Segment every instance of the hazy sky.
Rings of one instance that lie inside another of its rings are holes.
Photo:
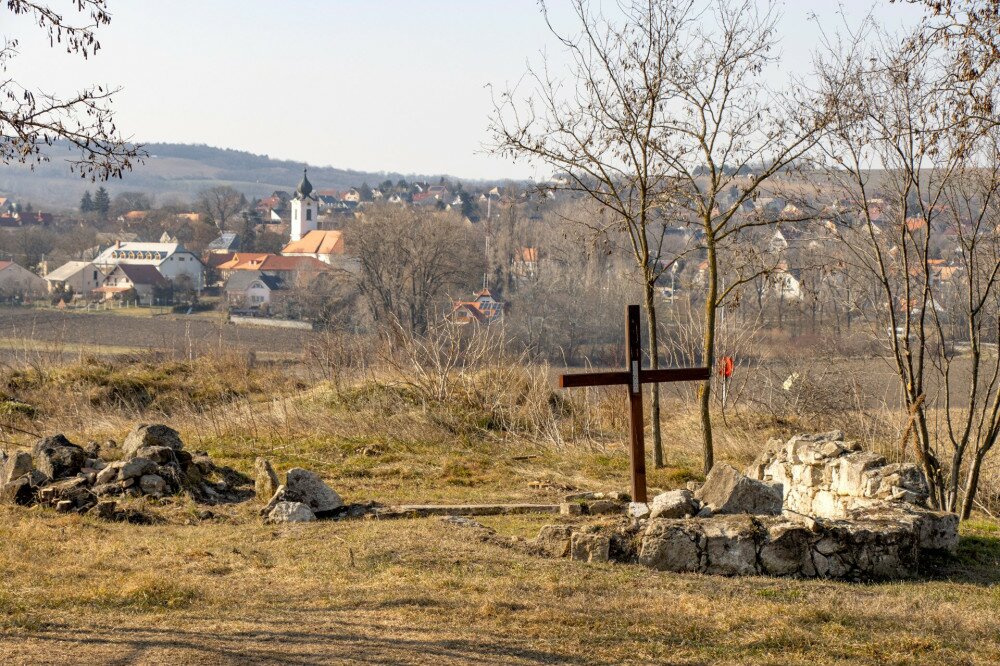
[[[42,89],[66,92],[86,82],[122,87],[115,106],[122,131],[140,141],[202,143],[343,168],[410,173],[446,173],[466,178],[526,177],[548,175],[482,154],[491,102],[487,84],[502,86],[523,74],[526,60],[555,47],[533,0],[109,0],[113,23],[100,31],[103,50],[88,62],[49,47],[42,33],[21,21],[8,21],[5,29],[21,39],[21,53],[11,69],[21,81]],[[816,14],[826,27],[839,26],[838,5],[828,0],[788,0],[782,4],[781,45],[785,70],[802,70],[819,33],[807,16]],[[895,25],[914,15],[915,10],[883,1],[876,3],[876,15]],[[874,6],[870,0],[847,0],[839,5],[850,20],[857,20]],[[568,19],[565,0],[551,0],[556,22]]]

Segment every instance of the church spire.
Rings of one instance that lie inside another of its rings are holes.
[[[303,168],[303,177],[296,190],[297,198],[305,198],[309,197],[313,190],[313,186],[309,181],[307,177],[307,169]]]

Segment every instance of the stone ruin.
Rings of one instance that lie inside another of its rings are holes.
[[[157,499],[184,492],[200,503],[213,504],[242,501],[252,496],[249,478],[230,468],[216,465],[205,452],[187,452],[178,434],[174,429],[162,424],[142,424],[133,428],[119,447],[113,441],[102,445],[91,443],[85,448],[71,442],[61,434],[43,438],[30,451],[0,452],[0,503],[49,506],[61,512],[90,513],[104,519],[133,522],[149,522],[150,517],[133,510],[120,510],[116,497],[148,497]]]
[[[700,487],[661,493],[648,504],[629,504],[630,520],[601,525],[547,525],[534,540],[507,539],[472,521],[449,519],[455,524],[477,530],[483,540],[521,548],[536,554],[592,562],[633,562],[661,571],[732,575],[761,575],[862,580],[907,578],[916,575],[924,555],[956,550],[958,516],[927,509],[927,485],[920,469],[913,464],[888,463],[881,456],[861,451],[857,444],[845,442],[843,433],[833,432],[815,435],[797,435],[786,442],[774,441],[744,475],[729,464],[717,464]],[[568,503],[562,506],[564,514],[592,513],[584,501],[583,507]]]

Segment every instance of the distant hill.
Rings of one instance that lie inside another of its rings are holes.
[[[251,198],[267,196],[277,189],[292,191],[300,180],[304,163],[277,159],[242,151],[200,145],[152,143],[145,146],[149,157],[121,180],[104,183],[111,195],[124,191],[142,191],[155,195],[157,203],[165,203],[172,199],[191,200],[199,191],[219,185],[230,185]],[[52,162],[35,166],[34,171],[22,165],[0,166],[0,195],[7,195],[34,204],[37,209],[67,209],[76,207],[84,191],[96,189],[102,183],[92,183],[69,172],[66,164],[53,158]],[[387,179],[427,180],[436,182],[441,175],[418,175],[389,172],[368,172],[309,165],[309,179],[317,189],[345,189],[366,182],[373,187]]]

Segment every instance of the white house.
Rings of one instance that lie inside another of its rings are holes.
[[[293,242],[298,241],[310,231],[317,229],[318,205],[318,199],[307,177],[306,170],[304,170],[302,179],[295,192],[294,196],[290,202],[291,218],[290,240]]]
[[[265,274],[258,271],[237,271],[230,277],[225,286],[226,299],[232,307],[246,307],[254,309],[267,309],[275,302],[284,288],[284,284],[280,278]]]
[[[46,282],[30,271],[11,261],[0,261],[0,296],[20,296],[44,294],[46,290]]]
[[[70,261],[45,275],[44,279],[48,286],[48,292],[52,293],[61,290],[65,291],[71,289],[74,294],[85,295],[103,285],[104,275],[93,262],[85,261]]]
[[[119,241],[104,251],[92,262],[104,272],[109,273],[116,267],[123,264],[153,266],[167,279],[175,282],[184,275],[191,280],[193,289],[200,290],[204,288],[204,266],[197,256],[183,247],[182,243],[126,242]]]
[[[168,288],[169,284],[162,274],[154,267],[149,265],[135,265],[122,263],[115,267],[104,279],[102,286],[95,290],[103,295],[104,300],[110,300],[133,290],[140,303],[153,305],[156,291]]]

